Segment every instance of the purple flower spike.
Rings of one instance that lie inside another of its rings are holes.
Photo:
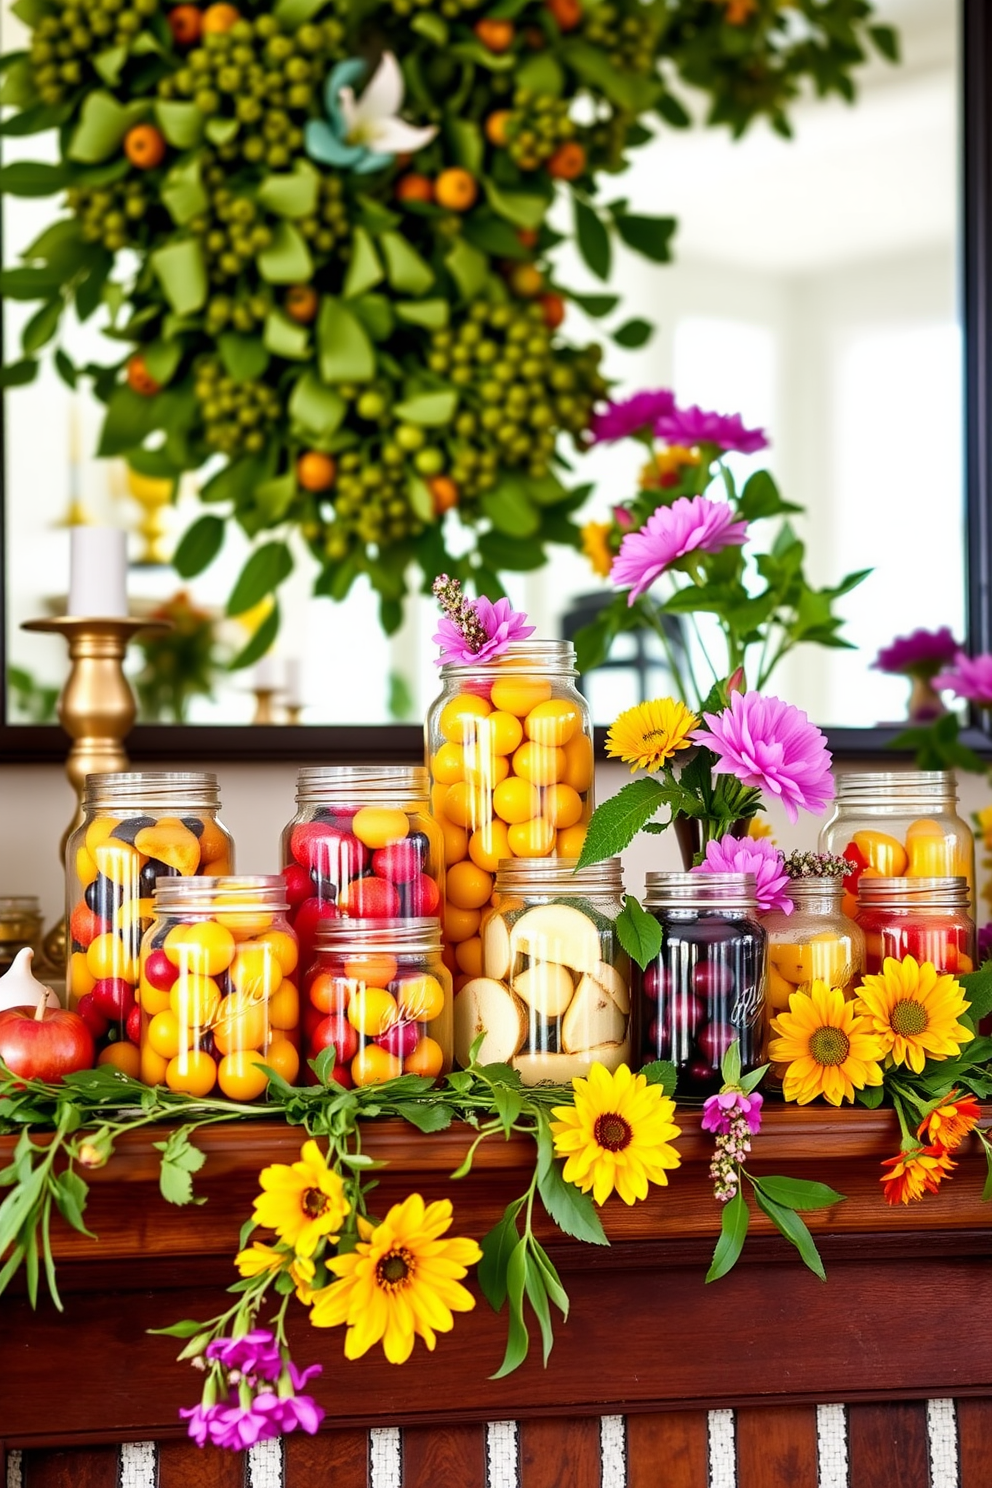
[[[960,699],[973,702],[984,708],[992,707],[992,654],[981,654],[971,658],[964,651],[957,651],[953,666],[933,678],[933,687],[938,690],[950,690]]]
[[[905,636],[895,638],[890,645],[881,649],[872,665],[873,668],[888,673],[931,678],[943,667],[951,665],[960,649],[949,628],[945,626],[934,632],[921,628]]]
[[[756,877],[758,910],[762,914],[774,909],[791,915],[794,903],[785,892],[789,879],[783,868],[784,855],[766,839],[738,839],[727,833],[721,840],[707,842],[704,861],[693,869],[693,873],[751,873]]]
[[[604,411],[593,416],[588,429],[595,443],[615,442],[625,437],[643,432],[649,432],[659,418],[672,412],[675,407],[674,393],[667,389],[637,393],[628,399],[617,402],[610,402]]]
[[[640,530],[626,534],[611,569],[610,580],[619,587],[629,587],[628,604],[632,604],[668,568],[691,552],[715,553],[730,545],[742,545],[747,539],[747,522],[734,519],[734,513],[727,504],[699,495],[692,497],[680,497],[669,506],[658,507]]]
[[[834,795],[830,756],[823,733],[810,722],[805,712],[779,699],[755,693],[733,693],[729,707],[720,714],[703,714],[707,727],[694,730],[692,740],[719,755],[714,774],[732,774],[746,786],[757,788],[781,801],[791,823],[798,821],[798,807],[819,815]]]
[[[692,446],[711,444],[724,451],[734,451],[749,455],[767,447],[770,442],[762,429],[746,429],[739,414],[725,415],[704,411],[695,405],[685,409],[675,408],[659,417],[655,424],[655,434],[668,443]]]
[[[252,1375],[268,1380],[277,1380],[283,1368],[282,1356],[271,1331],[264,1329],[254,1329],[238,1338],[222,1338],[213,1340],[206,1348],[206,1358],[221,1363],[227,1371],[237,1371],[244,1375]]]
[[[744,1118],[750,1132],[755,1135],[760,1131],[763,1096],[759,1093],[746,1094],[740,1090],[730,1090],[708,1097],[704,1102],[701,1124],[704,1129],[723,1135],[730,1133],[734,1116],[737,1112]]]

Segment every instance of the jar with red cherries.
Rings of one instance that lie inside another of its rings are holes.
[[[862,877],[859,881],[857,922],[865,935],[867,973],[880,973],[885,958],[901,959],[910,954],[918,963],[930,962],[940,971],[959,975],[973,971],[976,954],[976,929],[968,912],[969,886],[965,877]]]

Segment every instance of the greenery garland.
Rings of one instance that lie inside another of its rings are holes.
[[[574,346],[559,329],[570,301],[595,317],[614,314],[615,294],[576,294],[554,280],[553,251],[563,239],[548,218],[559,197],[571,203],[571,232],[591,273],[607,281],[615,239],[657,263],[668,260],[673,220],[638,214],[603,188],[659,123],[687,127],[683,84],[707,95],[710,121],[740,134],[761,115],[787,135],[787,109],[804,85],[852,99],[852,73],[871,47],[894,60],[894,32],[873,23],[870,0],[418,0],[276,0],[275,4],[168,5],[162,0],[16,0],[12,10],[31,30],[29,49],[0,58],[6,136],[58,131],[58,163],[16,161],[0,169],[0,191],[25,197],[61,196],[66,210],[0,278],[4,295],[41,304],[22,330],[23,357],[2,371],[6,388],[32,381],[47,350],[70,388],[86,380],[107,407],[98,454],[125,457],[140,474],[171,478],[202,469],[201,499],[210,507],[181,540],[174,563],[184,579],[202,572],[220,551],[230,522],[259,539],[229,598],[230,614],[245,613],[289,576],[295,560],[288,539],[300,533],[318,566],[314,592],[340,600],[363,573],[379,593],[385,630],[399,626],[411,567],[455,573],[495,599],[503,572],[541,567],[547,543],[580,544],[572,516],[588,492],[567,489],[559,434],[580,446],[592,407],[604,390],[598,345]],[[349,129],[347,99],[366,107],[397,62],[403,95],[391,119],[419,141],[411,155],[363,144],[365,126]],[[122,354],[108,365],[77,366],[61,337],[68,307],[84,322],[103,309]],[[274,608],[235,663],[246,666],[269,647],[280,622]],[[643,345],[652,327],[637,317],[611,331],[620,346]],[[463,531],[443,519],[454,508]]]

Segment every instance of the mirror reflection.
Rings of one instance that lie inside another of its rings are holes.
[[[868,670],[880,645],[919,625],[963,631],[965,610],[961,358],[958,297],[958,72],[956,7],[943,0],[886,0],[878,17],[898,27],[903,55],[898,67],[875,59],[861,70],[857,103],[802,101],[793,109],[794,139],[785,141],[761,123],[735,143],[720,129],[663,130],[616,186],[635,211],[670,214],[678,220],[673,263],[657,267],[619,247],[613,277],[624,304],[608,324],[639,315],[657,328],[647,346],[627,351],[609,342],[604,366],[618,395],[658,385],[674,387],[680,402],[735,413],[769,433],[771,451],[734,459],[737,478],[766,465],[786,499],[807,508],[795,527],[807,545],[810,581],[831,584],[850,570],[871,567],[874,575],[841,602],[854,652],[800,650],[776,675],[774,688],[828,726],[869,727],[905,717],[906,683]],[[411,600],[401,630],[389,639],[379,630],[377,601],[361,580],[344,604],[309,597],[314,565],[301,546],[276,646],[257,671],[225,671],[261,615],[223,620],[224,603],[250,546],[236,533],[206,572],[184,585],[165,561],[200,507],[188,483],[173,504],[156,480],[92,458],[102,411],[46,369],[35,384],[6,393],[7,636],[14,687],[7,692],[11,721],[43,717],[64,675],[65,653],[57,639],[21,633],[20,621],[62,610],[68,579],[68,521],[83,519],[130,528],[130,605],[136,614],[168,609],[177,626],[169,653],[191,685],[178,691],[136,646],[130,660],[145,717],[248,723],[259,716],[259,691],[271,693],[278,717],[316,724],[418,720],[435,692],[432,602]],[[578,597],[608,588],[580,553],[557,547],[547,569],[510,577],[507,590],[544,636],[557,635]],[[606,447],[576,460],[573,481],[595,483],[581,520],[602,518],[638,481],[636,451]],[[604,722],[633,700],[634,672],[619,665],[586,678],[595,720]],[[51,202],[5,199],[6,262],[51,219]],[[589,294],[603,289],[571,251],[561,253],[559,279]],[[21,326],[34,308],[7,302],[7,359],[17,359]],[[603,338],[603,326],[570,307],[575,341]],[[38,154],[38,141],[6,140],[4,158]],[[17,45],[18,22],[4,15],[3,49]]]

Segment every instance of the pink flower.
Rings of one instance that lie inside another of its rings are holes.
[[[707,1098],[704,1102],[701,1123],[703,1129],[725,1135],[730,1133],[734,1115],[743,1116],[752,1135],[760,1132],[763,1097],[760,1093],[746,1094],[740,1089],[725,1091]]]
[[[992,921],[978,928],[977,937],[978,965],[981,966],[992,957]]]
[[[521,612],[514,612],[508,599],[499,599],[494,606],[484,595],[465,606],[472,611],[486,637],[476,650],[454,621],[445,616],[438,621],[438,630],[431,639],[441,648],[441,653],[434,663],[439,666],[449,662],[459,665],[481,664],[495,659],[506,651],[511,641],[525,639],[534,633],[535,627],[527,625],[527,616]]]
[[[723,450],[751,454],[767,447],[769,442],[763,430],[750,430],[744,427],[740,414],[726,415],[704,411],[695,405],[685,409],[674,408],[660,416],[655,423],[655,434],[670,444],[695,445],[712,444]]]
[[[934,632],[919,628],[908,635],[895,638],[890,645],[881,649],[871,667],[887,673],[926,677],[931,677],[943,667],[952,664],[960,648],[949,628],[945,626]]]
[[[791,822],[798,821],[798,807],[819,814],[834,794],[830,755],[823,735],[802,710],[779,699],[755,693],[733,693],[729,707],[720,714],[703,714],[707,727],[694,730],[693,740],[720,756],[714,768],[715,774],[732,774],[746,786],[757,788],[780,799]]]
[[[244,1375],[254,1375],[267,1380],[278,1379],[283,1366],[282,1357],[272,1332],[266,1329],[255,1329],[237,1338],[218,1338],[208,1344],[205,1351],[207,1359],[221,1363],[227,1371],[235,1370]]]
[[[604,411],[593,416],[588,428],[595,443],[614,442],[622,438],[650,430],[658,418],[671,412],[675,407],[674,394],[665,388],[654,391],[645,391],[619,402],[610,402]]]
[[[632,604],[667,569],[690,552],[719,552],[728,545],[742,545],[747,539],[747,522],[737,519],[727,504],[699,495],[692,497],[679,497],[672,505],[658,507],[639,531],[629,533],[624,537],[610,572],[611,581],[619,587],[631,587],[627,604]]]
[[[982,707],[992,707],[992,654],[981,654],[972,658],[962,651],[957,651],[952,667],[933,678],[933,687],[938,690],[950,690],[959,698],[973,702]]]
[[[766,839],[738,839],[728,833],[718,841],[708,841],[704,861],[692,869],[694,873],[751,873],[756,877],[758,909],[760,913],[777,910],[791,915],[793,902],[784,891],[790,879],[783,869],[784,855]]]
[[[259,1441],[277,1437],[280,1433],[280,1422],[276,1414],[266,1408],[258,1409],[258,1399],[247,1405],[242,1405],[237,1396],[232,1395],[227,1402],[217,1404],[207,1410],[209,1438],[213,1445],[232,1450],[245,1450]]]

